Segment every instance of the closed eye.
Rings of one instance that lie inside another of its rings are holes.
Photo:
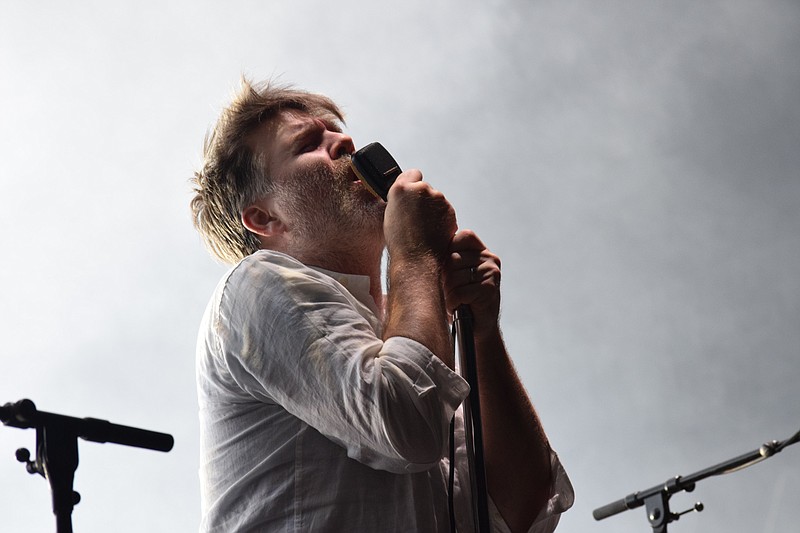
[[[339,128],[333,123],[332,123],[315,118],[303,124],[298,128],[294,138],[295,153],[299,155],[317,150],[323,142],[326,131],[333,131],[338,132]]]
[[[311,152],[317,149],[322,141],[323,133],[319,128],[307,128],[297,139],[295,145],[298,147],[297,152],[298,154]]]
[[[299,138],[296,143],[297,148],[296,152],[299,154],[311,152],[315,150],[320,146],[321,136],[313,132],[308,132],[308,133]]]

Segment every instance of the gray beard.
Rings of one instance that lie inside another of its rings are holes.
[[[376,249],[381,250],[383,246],[383,215],[386,205],[372,196],[364,187],[354,186],[347,157],[335,160],[333,169],[323,165],[288,177],[275,191],[276,198],[290,215],[293,234],[293,247],[297,258],[301,260],[314,256],[317,265],[336,270],[337,264],[363,260],[366,254],[374,255]]]

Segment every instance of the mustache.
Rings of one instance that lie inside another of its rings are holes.
[[[351,182],[357,178],[351,169],[349,157],[341,157],[330,162],[319,161],[305,168],[295,170],[280,186],[276,187],[276,192],[286,195],[297,194],[304,196],[309,196],[326,193],[332,191],[343,191],[349,188]]]

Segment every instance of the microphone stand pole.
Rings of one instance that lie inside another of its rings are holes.
[[[105,420],[90,418],[77,418],[39,411],[31,400],[25,399],[13,404],[8,403],[0,408],[0,420],[5,425],[22,429],[36,428],[36,460],[31,462],[29,450],[22,448],[16,451],[17,460],[26,464],[27,471],[31,474],[40,474],[48,480],[51,487],[53,511],[56,517],[56,533],[72,533],[71,512],[80,499],[80,495],[73,491],[74,474],[78,465],[78,447],[77,438],[102,443],[109,442],[166,452],[172,448],[174,441],[171,435],[111,423]]]
[[[473,497],[473,519],[479,533],[490,533],[490,527],[488,505],[488,497],[484,458],[481,418],[476,356],[473,329],[473,318],[470,308],[464,304],[455,309],[454,322],[459,349],[459,364],[470,387],[470,394],[464,402],[464,414],[465,434],[470,476],[470,481]]]
[[[632,494],[594,510],[593,517],[598,521],[622,512],[645,505],[649,522],[654,533],[667,533],[667,525],[671,522],[679,519],[682,515],[694,511],[700,512],[704,509],[702,503],[698,503],[691,509],[678,513],[671,513],[669,506],[669,499],[673,494],[683,491],[689,492],[693,491],[697,482],[708,477],[731,473],[753,465],[775,455],[786,447],[800,441],[800,430],[795,435],[783,441],[772,441],[764,444],[758,449],[686,476],[677,476],[659,485]]]
[[[483,455],[482,428],[480,418],[480,410],[472,315],[468,306],[462,305],[454,313],[454,325],[460,350],[459,364],[470,387],[470,394],[464,402],[464,411],[465,433],[471,485],[473,497],[473,518],[479,533],[489,533],[488,496]],[[387,202],[389,189],[402,171],[396,161],[380,143],[374,142],[351,154],[350,164],[354,173],[373,194]]]

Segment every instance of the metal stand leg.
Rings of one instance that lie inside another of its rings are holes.
[[[470,478],[473,496],[473,515],[478,531],[482,533],[490,533],[490,527],[488,505],[488,497],[484,458],[477,365],[473,331],[473,320],[471,312],[468,306],[461,306],[456,310],[454,319],[457,339],[460,350],[460,356],[459,361],[465,377],[470,386],[470,395],[464,403],[465,431],[467,442],[468,459],[470,463]]]

